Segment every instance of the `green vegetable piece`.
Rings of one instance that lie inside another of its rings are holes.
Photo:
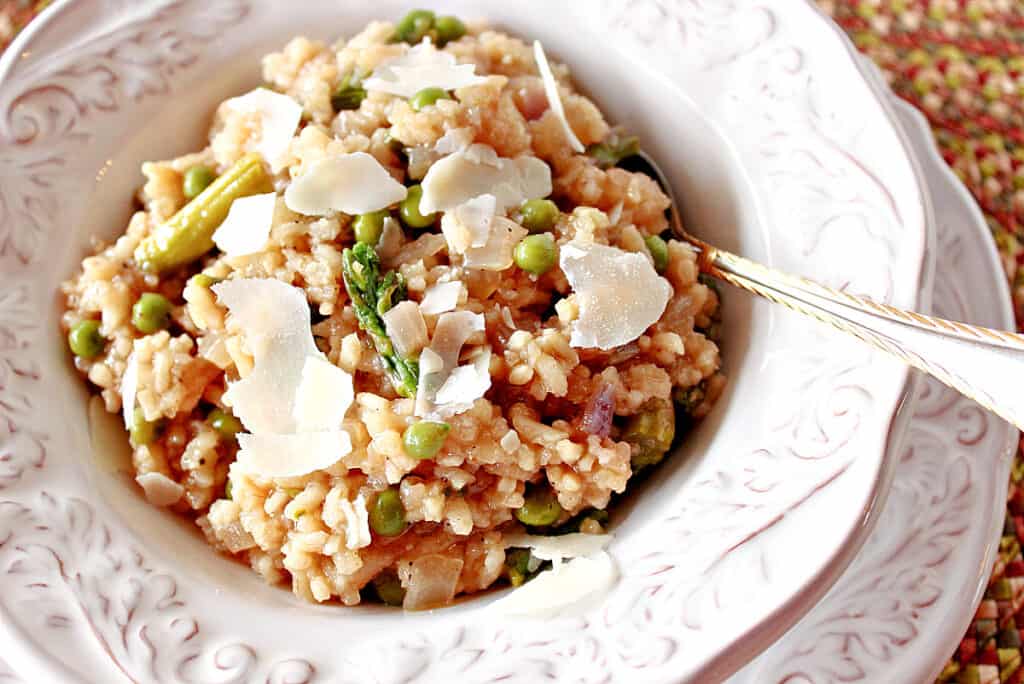
[[[385,570],[379,574],[372,580],[372,584],[377,596],[381,602],[389,606],[401,606],[404,600],[406,592],[395,572],[390,570]]]
[[[668,246],[664,239],[656,235],[651,235],[646,237],[644,241],[653,259],[655,269],[658,273],[662,273],[666,270],[668,263]]]
[[[341,80],[338,86],[332,94],[331,100],[332,106],[335,112],[359,109],[363,100],[367,97],[367,91],[363,88],[361,79],[355,74],[350,74]]]
[[[208,414],[207,419],[211,427],[218,431],[223,436],[229,438],[233,437],[244,429],[239,419],[230,413],[219,408],[215,408]]]
[[[702,381],[696,385],[686,388],[677,388],[673,393],[673,399],[686,413],[691,414],[703,403],[706,397],[706,382]]]
[[[70,330],[68,336],[68,343],[71,350],[75,355],[85,359],[92,359],[101,354],[107,342],[100,332],[100,322],[96,320],[83,320],[73,326]]]
[[[639,140],[635,136],[621,137],[613,134],[603,142],[590,145],[586,151],[587,155],[594,159],[598,166],[603,169],[608,169],[618,165],[623,159],[639,154]]]
[[[165,329],[170,325],[172,305],[166,297],[156,293],[143,293],[133,306],[132,311],[132,322],[134,327],[143,334],[151,334]]]
[[[449,42],[457,40],[463,37],[467,32],[465,24],[461,20],[454,16],[450,15],[445,15],[436,18],[434,25],[438,46],[442,47]]]
[[[384,221],[388,213],[384,210],[357,215],[353,221],[353,229],[355,238],[357,242],[366,244],[372,246],[376,245],[383,231]]]
[[[132,415],[132,420],[129,429],[129,435],[132,446],[140,446],[147,445],[153,442],[159,432],[160,422],[147,422],[143,411],[140,407],[136,407]]]
[[[183,177],[183,193],[186,198],[190,200],[196,197],[212,183],[216,178],[216,173],[211,169],[204,165],[195,165],[186,170]]]
[[[409,99],[409,103],[413,110],[418,112],[429,106],[434,105],[437,101],[447,99],[452,99],[449,93],[441,88],[433,87],[429,87],[421,90],[416,93]]]
[[[396,536],[404,532],[407,526],[404,508],[397,487],[391,487],[378,493],[369,511],[369,525],[374,532],[382,536]]]
[[[516,265],[525,271],[538,276],[547,272],[557,261],[558,252],[553,236],[549,233],[526,236],[515,248],[513,255]]]
[[[198,273],[190,279],[197,287],[208,288],[215,284],[223,281],[223,278],[216,278],[203,273]]]
[[[543,233],[551,230],[559,218],[560,212],[557,206],[553,201],[546,199],[534,199],[526,202],[520,207],[521,224],[532,234]]]
[[[527,549],[517,549],[513,548],[506,551],[505,565],[505,569],[510,583],[514,588],[522,585],[530,575],[529,566],[531,558],[531,552]]]
[[[546,526],[554,524],[562,514],[563,510],[551,488],[546,486],[529,487],[524,496],[524,505],[513,513],[520,522],[528,526]]]
[[[424,460],[432,458],[436,455],[443,445],[452,426],[444,422],[424,421],[419,421],[409,426],[405,431],[403,437],[403,445],[405,453],[409,456],[418,460]]]
[[[388,272],[382,280],[380,276],[380,259],[374,249],[365,243],[358,243],[353,247],[342,251],[342,270],[343,280],[361,329],[369,335],[379,356],[387,369],[393,386],[398,394],[408,398],[415,397],[419,370],[416,360],[402,358],[397,352],[387,334],[382,315],[407,296],[403,277],[394,271]]]
[[[671,402],[654,400],[645,409],[629,418],[624,428],[621,439],[634,445],[631,463],[634,470],[655,464],[661,461],[671,446],[675,433],[675,412]]]
[[[233,487],[232,483],[230,479],[227,479],[225,486],[225,494],[224,498],[228,500],[233,500]]]
[[[432,11],[419,9],[410,11],[397,23],[395,36],[398,41],[413,44],[421,42],[423,38],[427,36],[434,27],[435,15]]]
[[[427,215],[423,215],[420,211],[420,203],[423,193],[422,186],[417,184],[409,187],[407,197],[399,204],[399,212],[402,222],[410,228],[425,228],[433,224],[438,216],[436,213]]]
[[[232,203],[238,198],[273,191],[270,178],[264,169],[261,157],[256,154],[248,154],[241,158],[229,169],[167,221],[156,228],[135,250],[134,257],[144,270],[158,273],[186,264],[199,258],[214,246],[212,236],[227,215]]]

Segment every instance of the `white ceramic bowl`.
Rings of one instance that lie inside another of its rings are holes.
[[[785,311],[735,292],[726,293],[724,359],[732,385],[710,418],[620,513],[612,549],[622,581],[590,612],[543,621],[509,621],[486,611],[490,596],[431,613],[403,614],[371,607],[308,606],[211,551],[190,525],[146,504],[107,454],[90,454],[85,388],[71,370],[58,327],[57,283],[73,271],[92,234],[112,238],[126,222],[141,160],[172,156],[198,146],[215,103],[258,82],[258,57],[298,32],[325,38],[348,34],[372,18],[397,17],[409,8],[397,0],[350,6],[331,0],[287,4],[270,0],[99,0],[88,3],[58,2],[22,35],[0,62],[0,527],[0,633],[13,666],[32,681],[390,682],[395,681],[715,681],[757,654],[814,604],[849,562],[865,535],[892,471],[885,455],[897,446],[910,387],[904,367]],[[890,112],[859,71],[850,48],[817,12],[802,2],[609,1],[584,3],[448,1],[430,5],[465,17],[485,16],[512,32],[541,39],[613,120],[635,131],[675,180],[687,221],[701,236],[745,255],[904,307],[917,306],[930,269],[925,202]]]

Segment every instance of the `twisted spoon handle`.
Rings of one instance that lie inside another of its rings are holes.
[[[897,357],[912,366],[933,376],[1024,431],[1024,336],[924,315],[881,304],[868,298],[848,294],[805,279],[780,272],[709,245],[687,235],[687,239],[700,249],[701,271],[756,294],[827,323]]]

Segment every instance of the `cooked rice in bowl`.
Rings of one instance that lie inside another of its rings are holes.
[[[414,13],[399,23],[375,22],[350,40],[329,45],[299,36],[262,60],[265,86],[220,104],[205,149],[172,160],[144,163],[140,205],[120,239],[83,260],[79,274],[62,286],[67,308],[62,320],[78,369],[98,391],[108,412],[122,414],[130,434],[136,480],[150,502],[193,517],[211,544],[310,601],[377,599],[415,609],[434,607],[505,580],[517,586],[543,570],[553,555],[536,536],[603,533],[610,500],[626,490],[633,475],[660,461],[691,423],[707,414],[723,388],[718,349],[718,297],[700,278],[695,254],[685,243],[664,239],[669,200],[651,178],[615,166],[636,144],[608,125],[594,103],[574,90],[564,65],[548,65],[539,45],[448,18]]]

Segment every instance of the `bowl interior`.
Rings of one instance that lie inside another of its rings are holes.
[[[645,149],[657,159],[671,179],[689,228],[711,242],[758,259],[765,254],[766,242],[748,186],[723,135],[678,88],[645,65],[605,59],[590,49],[591,41],[560,30],[538,17],[495,3],[486,12],[492,23],[516,34],[541,38],[553,59],[569,64],[579,87],[594,99],[610,123],[621,125],[639,136]],[[75,271],[93,236],[110,241],[122,232],[134,207],[132,198],[143,181],[138,168],[143,161],[173,157],[202,147],[215,107],[224,99],[260,84],[259,58],[298,34],[329,40],[355,32],[373,18],[396,16],[403,11],[398,2],[383,2],[373,6],[315,3],[269,33],[253,35],[246,52],[222,56],[213,68],[194,69],[174,82],[174,89],[137,117],[138,125],[122,132],[119,144],[97,173],[84,221],[70,228],[65,242],[53,247],[54,285]],[[78,468],[141,543],[170,559],[181,572],[198,582],[215,585],[227,600],[262,604],[275,610],[299,611],[334,621],[353,616],[352,611],[306,605],[284,591],[266,586],[252,571],[214,553],[189,521],[147,505],[132,482],[130,460],[118,417],[104,415],[93,459],[82,459]],[[712,414],[690,434],[679,450],[623,502],[613,519],[619,538],[658,518],[657,511],[689,484],[697,460],[722,457],[724,435],[744,428],[737,398],[763,391],[752,386],[762,360],[756,342],[771,321],[769,313],[744,293],[724,291],[724,366],[730,385]],[[70,445],[88,444],[87,394],[65,357],[64,342],[54,332],[52,350],[54,365],[69,370],[52,383]],[[375,614],[380,621],[428,620],[432,618],[361,606],[360,615]],[[482,14],[471,3],[438,3],[439,9],[470,17]],[[56,331],[60,305],[55,299],[50,315],[51,329]],[[468,610],[475,601],[466,601],[444,613]]]

